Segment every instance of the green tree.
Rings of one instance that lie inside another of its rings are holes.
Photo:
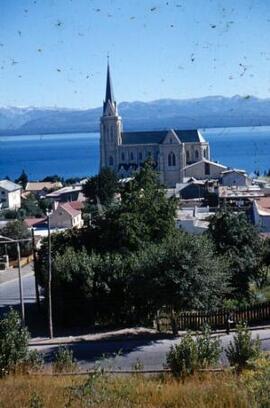
[[[232,275],[231,284],[234,290],[234,294],[236,298],[248,297],[250,282],[256,277],[259,272],[259,266],[261,261],[262,247],[262,242],[255,227],[249,222],[244,213],[235,213],[231,211],[220,211],[211,220],[208,232],[215,245],[217,252],[227,258],[229,262]]]
[[[22,170],[22,172],[18,179],[15,180],[15,182],[22,185],[23,189],[25,189],[28,182],[28,177],[25,171],[26,170]]]
[[[14,220],[16,221],[11,221],[7,223],[5,227],[1,229],[1,235],[15,240],[20,239],[26,239],[31,237],[31,234],[26,225],[23,221],[19,220]],[[29,242],[22,242],[20,245],[21,250],[21,254],[22,256],[26,256],[30,254],[31,252],[31,243]],[[17,253],[16,244],[12,243],[11,244],[7,244],[8,252],[9,256],[13,259],[17,259]],[[0,246],[0,247],[3,252],[3,245]]]
[[[6,314],[2,320],[0,320],[0,377],[10,373],[15,370],[18,365],[26,362],[28,355],[28,347],[29,333],[26,328],[22,328],[21,321],[17,312],[12,310]]]
[[[83,192],[86,197],[91,201],[95,203],[99,200],[101,204],[105,205],[109,205],[111,203],[115,193],[119,190],[118,179],[114,171],[109,168],[103,168],[98,175],[89,178],[83,186]]]
[[[148,160],[144,165],[140,172],[135,175],[134,179],[125,185],[121,194],[121,200],[119,205],[109,209],[104,216],[99,217],[95,222],[94,227],[98,234],[99,249],[105,248],[107,250],[124,250],[135,251],[140,249],[146,243],[155,242],[159,242],[164,239],[175,230],[175,220],[176,202],[173,198],[167,199],[165,193],[165,189],[159,182],[157,173],[153,169],[151,164]]]

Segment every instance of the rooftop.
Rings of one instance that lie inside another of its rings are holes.
[[[15,191],[23,188],[20,185],[13,182],[5,179],[6,180],[0,180],[0,187],[9,192]]]
[[[25,189],[27,191],[41,191],[45,189],[49,190],[55,188],[60,188],[62,187],[62,183],[60,182],[28,182]]]
[[[122,132],[122,142],[124,145],[129,144],[161,144],[165,138],[169,131],[170,130],[162,130],[160,131],[148,131],[126,132]],[[206,142],[202,136],[196,129],[190,130],[174,130],[180,141],[183,143]]]
[[[46,197],[50,197],[52,198],[61,196],[62,194],[66,194],[74,192],[80,192],[82,189],[82,185],[72,185],[74,186],[70,186],[64,187],[60,189],[46,195]]]

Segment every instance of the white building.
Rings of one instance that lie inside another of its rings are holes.
[[[67,203],[60,204],[56,203],[56,208],[50,216],[50,224],[52,228],[78,228],[82,227],[83,222],[82,220],[81,211],[74,208],[69,204],[71,203],[65,202]]]
[[[208,229],[210,220],[209,222],[210,217],[214,215],[214,213],[209,211],[209,207],[196,207],[194,208],[184,208],[177,211],[176,218],[176,226],[191,234],[195,234],[196,235],[204,233]]]
[[[248,177],[247,173],[243,170],[233,169],[227,169],[221,173],[221,184],[224,186],[248,186],[252,184],[252,179]]]
[[[264,197],[257,200],[254,200],[253,205],[253,217],[255,225],[257,226],[260,232],[266,232],[270,233],[270,197]]]
[[[223,171],[227,169],[227,167],[218,163],[217,163],[204,158],[199,161],[195,163],[193,163],[183,168],[183,177],[185,178],[189,177],[188,178],[192,177],[196,179],[218,179]]]
[[[22,187],[19,185],[9,180],[0,180],[0,209],[6,209],[15,210],[20,208],[21,206],[21,191]]]
[[[174,187],[177,183],[182,182],[182,170],[186,165],[206,159],[210,159],[210,149],[208,143],[197,129],[183,130],[170,129],[158,131],[145,131],[123,132],[122,118],[118,115],[117,105],[113,93],[112,84],[109,65],[108,64],[107,73],[106,95],[103,107],[103,114],[100,120],[100,167],[108,167],[114,170],[120,178],[129,177],[133,172],[139,170],[147,158],[151,158],[155,165],[155,169],[159,172],[161,182],[168,187]]]

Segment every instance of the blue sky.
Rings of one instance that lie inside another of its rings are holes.
[[[98,0],[0,0],[0,106],[49,106],[91,108],[101,105],[105,92],[106,54],[110,54],[111,68],[115,93],[117,101],[148,101],[163,98],[191,98],[212,95],[253,95],[263,98],[270,97],[270,0]]]

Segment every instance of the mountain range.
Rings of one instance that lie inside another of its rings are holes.
[[[171,99],[164,99],[148,102],[123,102],[118,105],[119,114],[123,117],[124,130],[153,130],[173,128],[184,129],[245,126],[265,126],[270,125],[270,99],[261,99],[248,95],[243,97],[237,95],[232,97],[212,96],[194,99],[179,100]],[[99,130],[99,119],[102,113],[102,108],[84,109],[49,108],[27,107],[0,107],[0,135],[24,135],[31,134],[95,132]]]

